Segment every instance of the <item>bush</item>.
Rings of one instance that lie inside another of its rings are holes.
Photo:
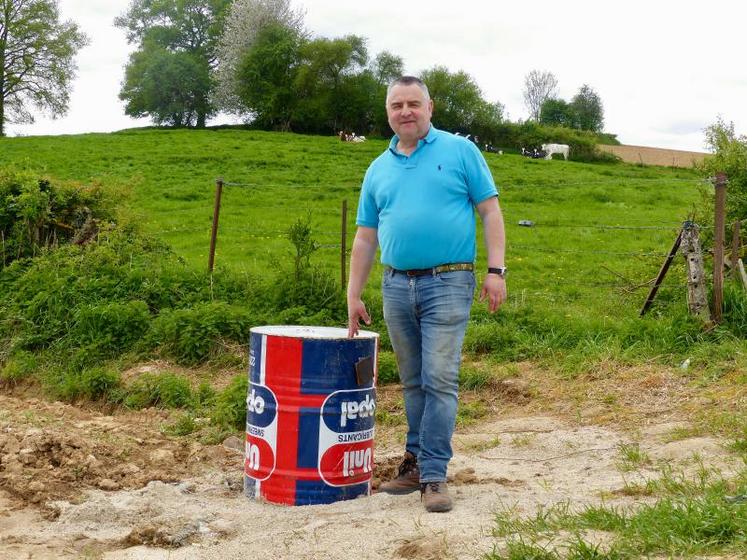
[[[193,399],[190,382],[185,378],[173,373],[164,373],[160,374],[145,374],[139,377],[127,388],[124,400],[124,405],[129,408],[138,409],[150,406],[156,406],[168,408],[180,408],[187,407],[193,404]]]
[[[228,387],[218,394],[214,412],[212,418],[213,423],[220,427],[235,430],[244,430],[246,425],[246,403],[248,388],[248,375],[240,375],[234,377]]]
[[[93,345],[99,348],[103,353],[115,355],[131,348],[148,330],[150,322],[150,314],[147,304],[142,301],[136,300],[122,303],[117,302],[87,305],[82,305],[75,310],[73,327],[69,335],[77,342],[86,345]]]
[[[36,355],[30,352],[19,350],[8,358],[0,370],[0,382],[8,382],[15,383],[24,379],[31,375],[38,367],[38,361]]]
[[[3,240],[0,264],[5,266],[17,259],[34,256],[46,248],[69,242],[85,243],[95,236],[101,223],[111,221],[113,217],[113,205],[110,199],[99,186],[83,186],[72,184],[53,183],[29,171],[10,168],[0,168],[0,233]]]
[[[397,383],[400,381],[397,363],[395,354],[393,352],[381,351],[378,354],[378,375],[377,384],[383,384]]]
[[[200,303],[189,309],[166,310],[153,322],[147,343],[148,347],[157,347],[162,354],[175,359],[179,364],[192,365],[207,361],[223,351],[227,342],[246,344],[249,339],[249,331],[252,325],[252,318],[249,312],[243,307],[232,306],[222,301],[212,303]]]
[[[112,392],[120,386],[121,380],[119,372],[102,367],[85,370],[79,375],[80,383],[80,393],[91,400],[104,399],[108,397]]]

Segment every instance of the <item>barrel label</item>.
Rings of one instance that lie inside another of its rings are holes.
[[[247,400],[247,418],[246,441],[244,470],[247,475],[257,480],[264,480],[270,477],[276,467],[277,443],[277,426],[278,422],[277,407],[277,399],[274,393],[266,386],[250,382]]]
[[[325,400],[320,410],[319,455],[318,469],[321,478],[330,486],[346,486],[368,481],[372,477],[373,463],[374,420],[376,404],[376,392],[372,387],[367,389],[341,390],[330,394]]]

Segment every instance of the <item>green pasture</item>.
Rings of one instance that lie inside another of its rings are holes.
[[[705,222],[703,198],[711,195],[710,188],[695,171],[623,164],[589,164],[558,160],[530,160],[514,154],[485,154],[497,184],[506,222],[509,301],[496,316],[487,315],[484,304],[475,306],[465,342],[467,353],[487,354],[502,362],[537,358],[574,374],[603,359],[630,362],[652,359],[675,366],[688,357],[694,365],[725,371],[744,356],[747,304],[735,290],[727,293],[725,326],[710,332],[687,315],[684,262],[676,260],[647,318],[639,319],[638,312],[682,222],[692,216]],[[338,299],[310,285],[316,299],[304,300],[304,288],[294,289],[293,311],[286,309],[278,278],[292,274],[294,248],[286,235],[291,224],[311,217],[312,237],[320,247],[311,257],[311,266],[327,272],[327,283],[340,279],[341,207],[344,199],[348,204],[347,247],[353,243],[355,214],[361,181],[369,162],[385,149],[388,141],[374,138],[363,144],[342,143],[336,138],[224,128],[212,130],[131,130],[110,134],[0,139],[0,165],[24,166],[58,180],[102,184],[116,194],[122,218],[166,243],[186,263],[183,274],[170,269],[169,276],[206,273],[216,177],[226,180],[221,213],[215,276],[205,288],[211,301],[224,301],[248,309],[270,299],[275,307],[265,306],[257,320],[291,322],[311,319],[344,326],[341,287]],[[365,296],[377,330],[384,332],[379,287],[380,265],[374,271]],[[261,294],[249,280],[242,293],[216,294],[217,284],[240,286],[243,277],[270,283]],[[485,266],[482,239],[478,239],[478,282]],[[524,219],[533,222],[531,227],[519,225]],[[127,297],[141,300],[140,291]],[[704,229],[706,245],[711,230]]]

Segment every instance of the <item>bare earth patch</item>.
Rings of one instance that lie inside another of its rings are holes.
[[[284,507],[249,500],[242,495],[242,442],[237,437],[223,445],[203,445],[190,438],[171,438],[159,431],[169,414],[156,410],[108,415],[60,403],[0,395],[0,558],[66,559],[71,558],[138,559],[237,559],[250,557],[320,559],[473,559],[503,544],[492,535],[495,512],[509,508],[529,516],[539,507],[568,501],[573,507],[602,501],[625,504],[642,499],[625,491],[630,484],[655,477],[661,461],[692,472],[703,464],[728,471],[739,466],[717,438],[704,434],[682,437],[691,429],[698,392],[677,372],[655,367],[604,371],[570,382],[525,363],[518,376],[489,389],[489,415],[456,431],[449,483],[456,506],[449,514],[425,514],[417,494],[396,497],[382,494],[327,506]],[[375,487],[393,473],[401,455],[402,426],[379,426],[377,432]],[[621,467],[621,448],[635,443],[650,460],[632,470]],[[379,394],[380,407],[395,411],[399,393],[397,387],[383,387]],[[737,405],[724,398],[713,406],[744,406],[743,397],[728,395]],[[464,394],[465,400],[476,399],[476,394]]]

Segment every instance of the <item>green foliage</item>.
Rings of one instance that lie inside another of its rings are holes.
[[[261,128],[283,130],[290,130],[294,123],[296,108],[299,100],[294,90],[294,86],[297,75],[300,56],[301,38],[298,32],[291,28],[278,23],[265,26],[258,34],[252,47],[247,53],[237,69],[238,97],[246,108],[255,114],[255,124]]]
[[[747,214],[747,136],[736,134],[733,122],[727,123],[719,117],[716,122],[705,129],[706,145],[714,154],[706,157],[704,161],[697,169],[709,177],[714,177],[718,172],[726,173],[728,180],[727,213],[727,223],[731,224],[734,220],[743,220]],[[708,204],[712,208],[713,193],[710,189],[707,195]],[[713,212],[708,210],[705,214],[706,219],[711,219]]]
[[[16,383],[28,377],[36,371],[39,366],[39,361],[36,355],[33,353],[21,350],[18,350],[11,355],[0,368],[0,386],[3,382]]]
[[[246,402],[248,386],[248,379],[246,375],[234,376],[229,386],[217,395],[215,407],[212,418],[213,423],[220,427],[237,430],[244,429],[246,422]]]
[[[503,107],[499,104],[491,104],[483,99],[481,90],[475,81],[470,75],[463,71],[452,73],[444,66],[436,66],[421,73],[420,78],[428,87],[431,98],[434,103],[433,124],[439,128],[453,132],[476,134],[485,140],[492,129],[502,121]]]
[[[150,347],[158,348],[162,355],[173,358],[178,364],[193,365],[207,361],[215,357],[228,344],[249,341],[249,329],[253,326],[251,314],[246,309],[223,302],[207,302],[197,304],[190,308],[165,310],[153,321],[146,344]]]
[[[172,52],[154,43],[148,43],[132,53],[125,70],[125,77],[119,97],[125,103],[125,113],[133,117],[151,117],[155,124],[179,127],[192,126],[204,127],[206,119],[215,112],[209,101],[210,90],[212,86],[208,61],[199,54],[184,51]]]
[[[181,408],[189,406],[194,403],[190,381],[177,374],[169,373],[153,374],[147,373],[140,376],[127,387],[123,403],[127,408],[138,409],[153,406],[168,408]]]
[[[82,371],[79,377],[79,384],[80,394],[91,400],[96,400],[106,398],[121,386],[121,377],[118,371],[109,368],[97,367]]]
[[[95,345],[100,351],[113,357],[130,348],[146,333],[149,328],[151,318],[147,304],[142,301],[136,301],[92,304],[83,304],[76,309],[73,318],[73,323],[69,336],[80,346]]]
[[[399,381],[399,373],[395,354],[393,352],[385,351],[380,351],[378,354],[378,362],[377,383],[380,385],[400,382]]]
[[[88,40],[74,22],[60,22],[58,2],[54,0],[32,0],[28,1],[6,0],[0,13],[0,137],[5,136],[5,122],[34,122],[34,112],[31,107],[50,114],[54,117],[65,113],[69,102],[69,89],[76,70],[74,58],[78,50],[87,44]]]
[[[223,22],[231,0],[132,0],[126,13],[116,19],[114,24],[126,31],[129,43],[138,43],[138,49],[131,54],[126,70],[120,98],[127,102],[125,112],[132,116],[151,116],[155,123],[204,128],[207,118],[217,111],[210,100],[214,82],[211,73],[215,66],[217,44],[223,29]]]
[[[551,126],[560,126],[573,128],[574,119],[574,115],[572,107],[569,103],[561,99],[550,98],[543,103],[541,109],[539,122],[544,125]]]
[[[0,263],[3,267],[15,260],[36,255],[46,248],[69,242],[84,243],[96,234],[99,223],[113,218],[112,202],[106,190],[98,186],[82,186],[44,179],[29,171],[8,167],[0,167],[0,236],[2,240]]]
[[[179,415],[177,419],[173,422],[164,426],[162,430],[165,434],[178,437],[188,435],[194,432],[199,428],[192,414],[187,412]]]
[[[588,84],[584,84],[576,95],[572,99],[570,105],[573,117],[573,127],[581,130],[585,130],[595,132],[601,132],[604,126],[603,105],[600,97]]]

